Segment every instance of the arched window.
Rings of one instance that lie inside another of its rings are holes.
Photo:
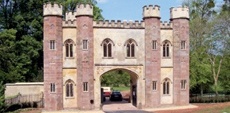
[[[169,94],[170,88],[170,81],[167,77],[165,80],[164,78],[163,85],[163,94]]]
[[[135,41],[131,39],[127,41],[126,44],[126,51],[127,57],[135,57],[135,46],[137,45]]]
[[[73,57],[73,46],[74,42],[70,39],[69,39],[65,41],[65,47],[66,57]]]
[[[167,40],[163,42],[163,57],[170,57],[170,42]]]
[[[69,80],[66,82],[66,97],[73,97],[74,96],[74,92],[73,81]]]
[[[103,50],[103,57],[112,57],[112,47],[114,44],[110,39],[106,39],[102,42]]]

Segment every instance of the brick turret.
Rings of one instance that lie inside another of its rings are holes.
[[[78,105],[79,109],[90,110],[90,109],[94,109],[94,51],[93,47],[94,49],[93,24],[93,6],[89,4],[81,4],[76,6],[76,17],[77,37],[77,44],[76,48],[77,52],[77,83],[78,91],[77,89],[78,94],[77,95]]]
[[[184,105],[189,104],[189,59],[189,12],[187,7],[179,7],[177,8],[171,8],[171,21],[173,25],[173,64],[174,86],[174,104],[179,105]],[[183,84],[182,81],[186,81],[185,84],[185,88],[183,88]]]
[[[146,99],[145,97],[146,104],[145,102],[145,107],[152,107],[160,105],[160,100],[155,98],[160,98],[160,93],[156,92],[153,92],[152,85],[153,81],[156,81],[157,83],[157,89],[160,89],[160,80],[161,72],[160,74],[161,67],[160,40],[160,7],[156,5],[154,7],[151,5],[147,6],[144,6],[143,9],[143,17],[145,25],[145,69],[145,81],[146,83],[145,94]],[[153,48],[153,43],[155,43],[156,41],[156,48]]]
[[[61,6],[57,4],[53,4],[47,3],[49,4],[44,4],[43,8],[44,24],[44,37],[43,41],[44,59],[44,109],[47,110],[59,110],[63,109],[63,93],[62,72],[62,64],[63,66],[62,54],[63,50],[62,49],[62,6]]]

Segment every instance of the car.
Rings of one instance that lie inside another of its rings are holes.
[[[113,91],[110,96],[110,101],[122,101],[123,99],[121,93],[118,91]]]
[[[110,97],[111,93],[111,87],[102,87],[103,89],[103,93],[105,96],[106,97]]]

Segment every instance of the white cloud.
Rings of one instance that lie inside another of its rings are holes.
[[[96,0],[98,4],[99,3],[105,3],[109,1],[107,0]]]

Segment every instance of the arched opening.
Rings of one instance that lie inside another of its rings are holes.
[[[138,75],[135,73],[127,69],[119,68],[115,69],[113,69],[108,71],[104,73],[100,76],[101,94],[101,105],[113,104],[122,103],[129,103],[136,107],[137,107],[137,97],[138,93],[137,89],[138,85]],[[121,99],[120,96],[119,96],[121,93]],[[118,93],[118,94],[115,93],[119,92]],[[111,93],[108,93],[109,92]]]

